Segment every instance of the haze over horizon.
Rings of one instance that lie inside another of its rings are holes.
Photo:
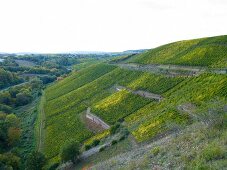
[[[225,22],[227,18],[227,1],[223,0],[216,0],[215,2],[211,0],[188,0],[184,1],[180,0],[98,0],[22,0],[8,0],[0,2],[0,52],[18,53],[19,52],[54,53],[61,52],[84,51],[105,51],[116,52],[135,49],[147,49],[156,47],[160,45],[179,40],[199,38],[203,37],[223,35],[227,34],[227,23]]]

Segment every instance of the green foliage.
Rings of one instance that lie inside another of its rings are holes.
[[[191,122],[188,113],[183,114],[179,112],[176,108],[181,104],[187,103],[189,102],[193,103],[198,107],[208,107],[207,101],[214,99],[218,99],[224,100],[227,95],[225,88],[223,88],[226,84],[227,79],[226,75],[206,74],[202,74],[201,76],[186,79],[170,90],[165,93],[165,99],[159,104],[153,103],[153,102],[145,106],[129,116],[125,118],[129,128],[132,133],[138,141],[142,141],[147,140],[159,134],[164,133],[174,127],[173,123],[175,122],[176,124],[181,125],[187,124]]]
[[[75,73],[68,77],[63,81],[61,81],[55,84],[46,90],[47,96],[47,100],[50,100],[61,96],[62,95],[66,94],[90,82],[91,82],[101,76],[114,69],[116,67],[112,66],[104,66],[103,64],[99,64],[97,65],[93,65],[80,71],[77,73]]]
[[[99,146],[100,140],[96,139],[95,139],[92,144],[93,147],[97,146],[98,144]]]
[[[120,123],[118,121],[117,123],[112,126],[111,125],[110,131],[111,136],[112,135],[116,133],[120,126]]]
[[[92,111],[105,120],[114,123],[118,120],[121,119],[152,101],[142,97],[123,91],[116,93],[114,87],[117,84],[129,87],[133,89],[142,89],[154,92],[162,92],[162,90],[155,90],[160,88],[154,83],[150,85],[145,80],[132,83],[141,77],[150,77],[151,82],[159,82],[159,78],[155,79],[155,75],[141,72],[135,72],[118,68],[104,64],[98,64],[74,73],[63,80],[45,89],[47,101],[44,108],[46,116],[46,137],[45,148],[44,148],[47,158],[51,158],[57,155],[65,140],[73,139],[86,144],[91,145],[93,140],[93,139],[88,143],[84,141],[93,135],[90,131],[86,129],[85,125],[81,122],[79,114],[83,111],[86,110],[89,105],[93,105]],[[166,88],[162,87],[164,91],[182,81],[183,79],[168,78],[160,75],[160,79],[166,79],[166,84],[172,84],[170,85],[166,85]],[[112,105],[107,112],[102,108],[98,107],[95,111],[95,107],[99,105],[102,106],[107,101],[111,101],[115,102],[116,108]],[[121,100],[116,101],[117,97]],[[104,136],[109,135],[106,132]],[[171,83],[173,81],[176,83]]]
[[[20,167],[20,158],[12,153],[3,153],[5,154],[0,154],[0,169],[13,169],[18,170]]]
[[[55,163],[49,167],[48,170],[56,170],[59,165],[59,163]]]
[[[19,120],[15,114],[8,114],[5,119],[5,121],[8,126],[19,127],[20,120]]]
[[[159,151],[160,153],[160,148],[158,147],[156,147],[152,149],[151,152],[154,156],[158,155]]]
[[[134,112],[137,110],[150,102],[150,100],[144,98],[138,95],[135,95],[126,91],[122,91],[115,93],[102,100],[92,107],[92,112],[93,112],[102,118],[107,122],[111,124],[113,124],[120,119],[125,117]]]
[[[202,152],[202,159],[203,157],[206,161],[219,160],[217,159],[222,159],[227,157],[227,155],[223,147],[222,149],[221,147],[216,145],[216,146],[212,144],[211,144],[207,146],[206,146]]]
[[[86,151],[92,148],[92,146],[90,145],[85,145],[84,147]]]
[[[1,68],[0,69],[0,89],[7,87],[11,85],[14,85],[22,82],[23,80],[19,78],[16,74],[12,73]]]
[[[154,49],[152,49],[147,52],[134,56],[127,61],[130,62],[134,62],[144,64],[175,64],[179,65],[198,66],[205,66],[213,68],[225,68],[227,65],[226,57],[227,59],[227,50],[226,46],[227,42],[227,36],[217,36],[219,37],[214,37],[198,39],[193,40],[181,41],[164,45]]]
[[[29,155],[27,159],[26,165],[26,169],[29,170],[41,170],[45,164],[46,163],[46,159],[44,155],[42,153],[35,151],[34,151],[30,154]]]
[[[93,141],[96,140],[101,140],[107,137],[110,133],[109,129],[106,130],[93,136],[84,142],[85,145],[92,145]]]
[[[111,145],[113,145],[117,144],[118,141],[116,140],[112,140]]]
[[[99,150],[99,152],[101,152],[105,150],[105,147],[101,147]]]
[[[4,113],[1,113],[0,126],[0,146],[0,151],[4,152],[8,151],[18,144],[18,142],[20,138],[21,134],[20,121],[17,117],[16,115],[12,114],[5,115]]]
[[[79,149],[79,143],[75,141],[73,142],[72,142],[65,144],[61,150],[60,156],[62,161],[63,162],[72,161],[74,164],[78,159],[78,157],[80,153],[79,151],[80,147]]]
[[[19,106],[25,105],[31,102],[32,100],[32,96],[28,93],[18,93],[16,96],[16,105]]]

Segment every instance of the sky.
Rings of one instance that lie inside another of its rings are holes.
[[[33,52],[48,53],[83,51],[107,51],[111,52],[135,49],[149,49],[171,42],[180,40],[211,36],[223,35],[227,34],[227,0],[0,0],[0,52]]]

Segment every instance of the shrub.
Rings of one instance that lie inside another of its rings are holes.
[[[62,162],[72,161],[75,165],[76,161],[78,161],[78,157],[80,153],[79,150],[79,143],[76,141],[72,142],[71,142],[64,145],[61,151],[60,155]]]
[[[160,148],[158,147],[156,147],[151,150],[153,151],[151,151],[154,156],[158,155],[159,151],[160,153]]]
[[[126,137],[125,135],[124,135],[120,137],[119,140],[120,141],[124,140]]]
[[[20,158],[15,155],[11,153],[3,153],[5,154],[0,154],[0,169],[19,169],[20,165]]]
[[[120,127],[120,123],[117,122],[115,125],[111,126],[110,130],[110,134],[115,134],[119,128]]]
[[[38,170],[42,169],[46,162],[46,158],[45,157],[42,153],[35,151],[34,151],[28,156],[26,164],[26,169],[33,170]]]
[[[113,140],[111,143],[111,145],[115,145],[117,142],[117,140]]]
[[[59,163],[55,163],[49,167],[48,170],[56,170],[59,165]]]
[[[225,157],[225,153],[223,149],[218,146],[213,145],[209,145],[203,150],[202,155],[202,157],[207,161],[215,160],[219,159],[223,159]]]
[[[101,152],[105,150],[105,147],[101,147],[99,150],[99,152]]]
[[[95,139],[92,144],[92,146],[97,146],[100,142],[100,140],[96,139]]]
[[[84,147],[86,151],[90,149],[91,147],[91,145],[85,145]]]

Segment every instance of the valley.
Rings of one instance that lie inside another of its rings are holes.
[[[46,133],[48,133],[46,147],[49,148],[44,151],[52,164],[60,160],[58,153],[65,140],[75,140],[85,143],[81,150],[82,155],[88,153],[89,157],[82,159],[78,165],[64,164],[72,169],[84,168],[93,169],[129,169],[140,168],[145,169],[149,167],[156,168],[179,168],[195,166],[196,167],[220,167],[225,166],[224,151],[226,148],[224,141],[226,136],[224,132],[225,126],[225,122],[226,92],[225,88],[227,79],[224,67],[212,67],[198,64],[186,66],[174,63],[174,65],[154,62],[155,65],[147,65],[141,64],[140,56],[147,55],[149,51],[142,54],[134,55],[122,61],[120,59],[104,63],[96,64],[81,70],[77,73],[71,75],[64,80],[46,89],[47,102],[44,108],[47,115],[47,122]],[[105,131],[97,133],[86,126],[80,118],[80,114],[85,111],[89,107],[92,113],[97,116],[112,127],[119,125],[120,129],[115,135],[107,133],[102,135]],[[200,130],[205,134],[214,131],[218,132],[219,136],[207,137],[205,141],[202,141],[202,136],[197,135],[195,139],[201,141],[200,149],[200,153],[194,150],[186,150],[195,146],[193,139],[188,146],[189,148],[182,148],[178,151],[174,149],[176,142],[184,144],[186,138],[191,138],[193,133],[198,134]],[[207,161],[202,155],[210,144],[220,149],[221,159],[211,158],[212,162]],[[82,150],[87,147],[86,140],[96,141],[96,135],[101,143],[97,146],[89,147],[88,151]],[[203,39],[203,42],[213,42],[217,45],[220,40],[226,39],[226,36],[222,37]],[[116,136],[120,133],[122,128],[129,132],[123,135],[122,140]],[[165,157],[170,154],[180,154],[172,161]],[[196,46],[190,47],[190,42],[186,41],[184,46],[183,50],[188,50],[186,44],[192,51]],[[197,156],[184,156],[183,150],[189,154],[195,151]],[[199,40],[193,40],[192,43],[201,41]],[[151,51],[152,55],[156,49],[152,49]],[[55,122],[65,122],[64,125]],[[162,164],[156,159],[163,160]],[[65,165],[60,165],[63,170]],[[210,47],[206,44],[204,48]],[[89,154],[94,152],[94,156]],[[218,165],[214,161],[219,161]],[[116,147],[121,149],[117,151]],[[181,138],[185,135],[185,139]],[[182,163],[181,159],[185,159]],[[218,137],[220,141],[216,140]],[[191,159],[194,161],[187,161]]]
[[[28,83],[33,98],[21,107],[3,101],[13,108],[13,112],[22,120],[22,129],[26,132],[22,135],[23,141],[27,139],[27,146],[21,149],[24,156],[34,150],[42,154],[46,161],[42,169],[81,169],[85,170],[98,169],[199,169],[223,169],[227,168],[226,159],[226,152],[227,148],[226,141],[227,74],[226,53],[227,36],[218,36],[193,40],[181,41],[172,43],[138,53],[101,56],[97,55],[95,59],[90,55],[81,57],[71,56],[70,60],[66,62],[64,57],[48,58],[49,63],[37,64],[31,64],[32,57],[20,57],[22,66],[18,66],[18,70],[28,65],[34,70],[39,68],[43,74],[47,74],[56,77],[51,81],[44,83],[46,79],[42,79],[39,74],[34,77],[40,81],[40,86],[31,86],[34,80],[31,75],[24,83]],[[73,144],[79,148],[71,154],[71,159],[63,160],[64,151],[70,152],[74,149]],[[48,66],[53,67],[58,61],[69,63],[62,67],[58,66],[54,70]],[[19,86],[19,84],[8,87],[1,91],[2,95],[10,90]],[[17,76],[29,73],[27,66],[23,72],[16,72]],[[24,111],[29,112],[29,116],[22,116]],[[29,58],[28,62],[23,61]]]

